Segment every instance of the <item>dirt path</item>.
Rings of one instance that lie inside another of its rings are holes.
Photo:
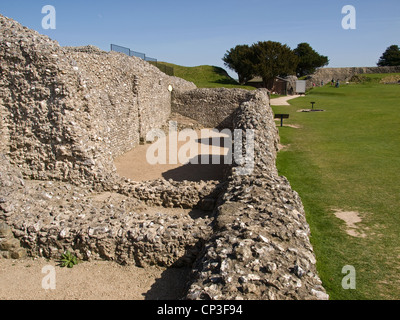
[[[290,96],[280,97],[275,99],[271,99],[271,105],[276,106],[287,106],[291,105],[287,102],[290,100],[300,97],[300,95],[292,95],[294,96]]]
[[[156,267],[151,267],[143,269],[133,266],[121,266],[113,262],[100,261],[96,262],[82,262],[71,269],[58,267],[56,262],[49,262],[44,259],[38,259],[10,260],[0,259],[0,300],[160,300],[176,300],[181,297],[190,269],[168,269]],[[49,276],[49,272],[42,273],[42,269],[47,266],[55,267],[55,290],[45,290],[42,286],[42,282],[45,277]]]

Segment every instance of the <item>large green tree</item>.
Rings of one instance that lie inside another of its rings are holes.
[[[329,60],[327,56],[323,56],[318,53],[307,43],[300,43],[294,51],[294,52],[299,58],[299,63],[296,71],[299,76],[303,76],[308,75],[315,73],[316,69],[325,66],[329,64]]]
[[[239,45],[231,49],[227,52],[222,60],[224,61],[226,66],[237,73],[239,78],[239,83],[244,84],[250,80],[254,77],[254,65],[252,61],[252,57],[253,53],[251,48],[247,45]]]
[[[252,60],[254,65],[255,75],[260,76],[262,79],[265,86],[267,87],[271,86],[272,82],[276,76],[285,76],[295,74],[299,59],[287,44],[282,44],[278,42],[268,41],[263,41],[256,43],[252,46],[253,54]]]
[[[388,47],[381,57],[378,63],[378,66],[400,66],[400,49],[398,45],[393,45],[389,47]]]

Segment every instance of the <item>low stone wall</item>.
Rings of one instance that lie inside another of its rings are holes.
[[[204,299],[223,300],[246,299],[256,300],[317,299],[328,299],[316,270],[316,259],[309,240],[310,230],[306,220],[303,205],[297,193],[293,191],[287,179],[278,176],[275,164],[278,136],[274,122],[272,111],[267,105],[267,98],[243,103],[237,112],[234,121],[234,129],[255,130],[255,169],[250,175],[238,175],[239,167],[234,167],[226,191],[220,200],[213,235],[206,243],[204,253],[198,260],[193,270],[192,280],[187,293],[187,299]]]
[[[224,190],[224,185],[218,182],[184,183],[157,181],[138,183],[121,180],[112,192],[96,192],[84,186],[80,187],[68,183],[53,181],[34,181],[24,180],[21,173],[12,166],[4,155],[0,155],[0,251],[7,251],[7,257],[16,258],[28,255],[32,257],[41,257],[58,260],[63,253],[68,250],[82,260],[88,261],[101,259],[115,261],[121,264],[172,266],[191,266],[202,248],[205,241],[212,233],[212,212],[216,200]],[[168,209],[173,207],[191,209],[187,210]]]
[[[400,73],[400,66],[398,67],[361,67],[339,68],[322,68],[317,70],[307,81],[307,88],[312,88],[313,84],[320,85],[322,80],[326,84],[331,82],[332,79],[337,80],[339,79],[342,83],[350,80],[354,75],[361,74],[369,74],[392,73]]]
[[[197,121],[207,128],[215,128],[219,127],[224,128],[232,128],[233,118],[235,110],[244,102],[249,100],[253,95],[251,91],[240,89],[228,89],[224,88],[210,89],[201,88],[184,92],[174,92],[172,100],[172,111],[193,119]]]

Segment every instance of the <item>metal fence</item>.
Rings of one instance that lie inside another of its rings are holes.
[[[163,64],[158,64],[157,66],[159,70],[170,76],[174,76],[174,68]]]
[[[123,53],[129,56],[131,56],[130,52],[132,51],[128,48],[112,44],[111,45],[111,51],[113,51]]]
[[[132,56],[140,58],[145,61],[146,61],[155,66],[161,71],[167,74],[167,75],[174,76],[174,68],[167,66],[163,64],[159,64],[157,59],[149,57],[146,56],[146,54],[138,52],[133,51],[128,48],[121,46],[113,44],[111,44],[111,51],[119,52],[127,55],[132,57]]]

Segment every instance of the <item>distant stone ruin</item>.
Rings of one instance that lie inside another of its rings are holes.
[[[310,233],[301,200],[285,178],[279,176],[275,165],[279,139],[266,89],[254,91],[219,89],[197,89],[193,83],[166,75],[153,66],[137,58],[113,52],[107,53],[94,47],[66,48],[10,19],[0,15],[0,133],[0,256],[5,258],[30,256],[57,259],[67,250],[86,261],[101,259],[140,266],[155,265],[193,268],[184,299],[329,299],[317,274],[315,256],[309,239]],[[205,126],[255,131],[254,170],[248,175],[237,174],[242,166],[232,164],[221,181],[178,181],[161,179],[138,182],[118,176],[113,163],[115,158],[144,142],[148,130],[165,127],[173,111]]]
[[[322,83],[327,84],[331,82],[332,80],[337,81],[346,82],[351,80],[353,76],[357,75],[368,74],[394,73],[400,73],[400,66],[395,67],[360,67],[338,68],[323,68],[319,69],[312,75],[307,79],[307,88],[312,88],[313,84],[319,85]]]

